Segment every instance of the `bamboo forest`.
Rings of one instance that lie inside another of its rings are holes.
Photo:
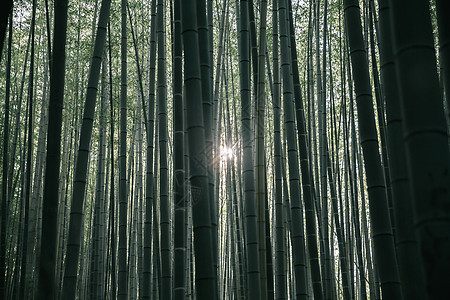
[[[0,5],[0,186],[0,300],[150,299],[175,300],[365,299],[450,299],[450,0],[7,0]]]

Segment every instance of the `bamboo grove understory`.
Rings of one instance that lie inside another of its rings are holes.
[[[450,299],[450,1],[442,0],[117,0],[4,0],[0,15],[0,122],[1,130],[0,299],[121,299]]]

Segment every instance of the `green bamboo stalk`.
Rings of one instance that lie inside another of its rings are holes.
[[[194,0],[182,1],[182,12],[181,16],[182,24],[182,34],[184,49],[184,79],[186,96],[188,141],[190,180],[190,184],[192,196],[192,207],[194,239],[194,246],[195,256],[202,259],[195,259],[195,292],[198,299],[217,299],[217,286],[213,263],[214,263],[213,252],[214,245],[212,235],[210,212],[210,203],[208,179],[207,174],[207,164],[204,121],[202,105],[202,88],[200,64],[199,36],[196,6]]]
[[[126,8],[127,0],[121,0],[121,66],[120,103],[120,123],[119,146],[119,216],[118,221],[119,225],[118,234],[118,300],[124,300],[128,297],[127,264],[127,230],[128,222],[127,218],[128,202],[128,193],[129,189],[127,185],[130,182],[127,179],[126,160],[127,142],[127,15]]]
[[[173,146],[174,152],[174,175],[173,186],[175,214],[174,229],[174,299],[184,299],[186,291],[185,260],[186,245],[185,212],[185,182],[184,159],[184,128],[182,84],[183,77],[182,70],[182,55],[181,26],[181,0],[174,0],[174,46],[173,50],[174,56],[173,69],[174,83],[173,87],[174,101],[174,116],[173,120],[174,136],[174,142]]]
[[[426,293],[429,298],[450,297],[450,286],[446,283],[450,278],[450,235],[449,211],[447,209],[450,197],[450,162],[447,130],[442,98],[437,71],[432,26],[428,1],[416,1],[412,2],[398,1],[390,1],[391,13],[393,49],[399,89],[400,106],[403,118],[403,137],[406,148],[406,157],[415,212],[415,232],[418,239],[425,271],[425,283]]]
[[[441,71],[443,68],[443,74],[440,74],[442,80],[446,103],[447,111],[447,116],[450,121],[450,45],[450,22],[447,13],[450,9],[449,5],[449,1],[436,0],[436,8],[438,29],[439,43],[440,47],[439,48],[440,61]]]
[[[240,78],[241,110],[241,126],[243,161],[243,183],[246,223],[246,248],[247,262],[248,298],[253,299],[259,299],[261,291],[260,278],[258,244],[256,217],[255,192],[253,167],[252,150],[251,127],[250,123],[251,117],[251,98],[250,75],[250,58],[249,53],[250,49],[249,22],[249,3],[246,1],[240,1],[240,28],[239,32],[240,36],[239,62]]]
[[[53,50],[51,63],[54,64],[50,77],[50,90],[48,132],[46,161],[45,166],[45,174],[42,219],[42,230],[45,234],[41,234],[41,252],[39,262],[39,277],[37,295],[37,299],[57,299],[55,294],[56,288],[55,276],[56,254],[57,217],[56,215],[58,204],[58,190],[55,186],[55,182],[59,182],[61,135],[62,112],[64,96],[65,51],[67,20],[67,1],[64,0],[55,2],[55,17]]]
[[[349,45],[358,112],[358,122],[361,141],[361,145],[363,150],[369,198],[369,206],[371,218],[373,236],[375,257],[377,265],[384,297],[391,297],[397,299],[402,297],[399,278],[398,274],[392,230],[390,224],[385,181],[378,144],[369,74],[369,68],[362,33],[359,4],[357,0],[344,0],[344,17]]]
[[[201,0],[196,2],[199,46],[201,45],[199,49],[200,53],[200,67],[202,86],[202,100],[203,116],[205,132],[205,141],[206,145],[204,151],[206,152],[206,156],[212,158],[214,154],[214,138],[213,103],[211,81],[210,83],[213,66],[210,65],[209,38],[208,27],[206,13],[205,1]],[[206,163],[209,187],[210,214],[213,246],[213,260],[214,268],[217,278],[218,262],[218,229],[217,204],[218,198],[215,197],[214,190],[214,170],[218,170],[217,166],[214,164],[215,160],[209,158]]]
[[[290,209],[292,213],[291,235],[292,243],[295,278],[295,291],[297,299],[304,299],[308,298],[306,264],[306,258],[303,217],[301,212],[303,208],[301,204],[300,182],[300,178],[298,161],[297,140],[295,132],[295,120],[293,102],[293,91],[294,93],[293,80],[291,74],[291,56],[289,50],[289,16],[288,7],[286,1],[280,1],[279,6],[280,40],[281,58],[281,66],[283,85],[283,98],[284,118],[288,151],[288,155],[290,194]]]
[[[283,200],[281,164],[281,134],[280,123],[281,97],[280,92],[281,84],[279,75],[278,32],[278,1],[274,0],[272,3],[273,37],[273,43],[272,47],[273,53],[273,80],[274,84],[273,91],[273,95],[274,137],[274,171],[275,183],[274,187],[275,203],[275,237],[274,241],[275,249],[275,299],[287,299],[286,270],[285,245],[285,234],[283,208]]]
[[[297,131],[299,148],[300,164],[302,176],[302,186],[304,201],[306,224],[306,233],[310,267],[311,279],[313,283],[314,298],[321,299],[323,296],[320,269],[318,257],[318,248],[316,234],[316,224],[315,219],[313,194],[311,181],[313,177],[310,168],[307,139],[308,134],[306,130],[306,122],[304,114],[303,99],[302,100],[300,81],[298,69],[297,51],[296,46],[291,1],[289,4],[290,16],[289,23],[290,29],[290,33],[292,68],[294,88],[295,104],[297,123]]]
[[[143,287],[143,299],[150,299],[151,291],[151,283],[152,279],[151,275],[152,271],[152,216],[153,214],[152,209],[154,200],[153,193],[154,186],[153,177],[153,169],[154,131],[155,96],[155,84],[156,50],[156,0],[152,0],[151,5],[151,22],[150,26],[151,30],[150,35],[149,74],[148,118],[148,123],[147,127],[148,133],[147,138],[146,161],[146,187],[145,212],[144,235],[144,260],[143,281],[146,283]]]
[[[256,100],[255,149],[255,187],[256,195],[255,199],[256,203],[257,227],[258,233],[259,257],[259,262],[261,293],[261,299],[267,299],[268,295],[267,292],[267,276],[273,276],[267,273],[266,259],[266,221],[265,215],[266,191],[266,179],[265,156],[265,105],[266,97],[265,93],[266,39],[267,11],[267,0],[262,0],[260,4],[260,19],[259,38],[258,61],[258,78],[256,94]]]
[[[411,203],[412,195],[408,185],[409,181],[407,170],[407,163],[404,154],[406,151],[403,139],[402,119],[400,107],[398,85],[396,75],[392,43],[392,39],[389,1],[379,0],[380,38],[380,56],[381,78],[383,85],[384,99],[386,103],[387,130],[388,152],[390,157],[389,166],[392,175],[391,179],[393,203],[395,216],[397,238],[396,243],[399,266],[399,273],[402,283],[402,289],[405,299],[411,299],[415,297],[425,299],[424,271],[422,265],[420,257],[420,250],[414,232],[414,212]]]
[[[5,117],[4,116],[3,139],[2,181],[1,219],[0,248],[0,296],[6,299],[6,267],[5,263],[6,249],[6,229],[8,222],[7,206],[8,192],[8,158],[10,126],[9,122],[10,112],[10,103],[11,81],[11,70],[12,36],[13,21],[12,14],[10,14],[9,21],[8,45],[6,70],[5,101],[4,111]]]
[[[65,262],[65,271],[62,295],[63,299],[75,299],[75,295],[77,272],[80,248],[83,207],[85,193],[87,166],[89,154],[89,147],[92,134],[93,120],[94,116],[97,90],[100,72],[101,60],[106,37],[106,27],[108,22],[110,9],[110,1],[106,0],[102,0],[99,19],[94,48],[89,74],[88,87],[86,97],[83,120],[81,127],[80,141],[74,174],[74,182],[70,218],[69,230],[67,244],[67,252]]]

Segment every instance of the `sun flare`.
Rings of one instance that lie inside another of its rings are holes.
[[[234,155],[233,150],[231,147],[223,146],[221,146],[220,151],[221,157],[224,159],[231,159],[233,156]]]

